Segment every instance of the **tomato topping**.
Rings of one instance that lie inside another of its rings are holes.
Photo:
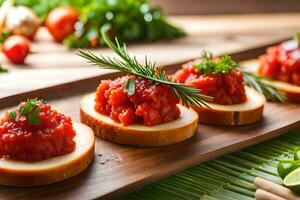
[[[95,101],[95,110],[98,112],[109,116],[116,121],[120,122],[125,126],[136,123],[151,126],[160,124],[177,119],[180,115],[180,111],[177,105],[179,101],[173,93],[171,89],[168,85],[155,83],[147,79],[135,77],[136,76],[126,76],[112,80],[108,80],[102,81],[97,89]],[[129,79],[134,80],[135,90],[133,94],[129,95],[125,87],[126,83]]]
[[[26,58],[30,51],[30,43],[28,39],[23,36],[14,35],[9,37],[4,41],[3,46],[3,51],[6,56],[11,62],[15,63],[20,64],[24,63],[25,58]]]
[[[260,62],[259,73],[264,76],[265,76],[285,82],[286,82],[300,86],[300,48],[295,45],[291,45],[291,40],[278,45],[274,46],[268,48],[265,54],[259,57]]]
[[[50,104],[40,103],[34,106],[39,110],[38,114],[34,125],[30,125],[29,119],[31,118],[23,116],[20,112],[20,108],[25,108],[27,104],[22,103],[19,109],[6,114],[0,121],[0,157],[5,158],[22,161],[31,162],[39,161],[50,158],[67,154],[71,152],[75,149],[75,143],[73,140],[75,132],[72,126],[72,123],[70,118],[54,110],[52,110]],[[29,110],[28,116],[34,117],[33,110]]]
[[[61,7],[58,7],[51,11],[47,17],[46,21],[45,23],[47,28],[56,41],[60,42],[64,40],[64,39],[75,31],[75,27],[74,26],[76,22],[77,22],[80,15],[80,13],[75,9],[71,7],[65,6]]]
[[[181,69],[176,72],[173,77],[175,81],[192,85],[201,90],[201,94],[204,94],[213,97],[213,103],[222,104],[233,104],[242,103],[246,101],[247,99],[244,86],[243,79],[243,73],[236,69],[232,69],[227,73],[220,73],[200,74],[195,67],[193,62],[190,62],[183,65]]]

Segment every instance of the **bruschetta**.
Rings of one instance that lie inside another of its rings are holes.
[[[46,185],[62,181],[74,176],[85,170],[91,163],[94,157],[94,144],[95,142],[93,130],[82,123],[72,122],[70,118],[52,109],[50,105],[40,100],[32,99],[20,104],[19,108],[13,111],[7,112],[0,122],[0,185],[13,186],[20,186],[25,187]]]

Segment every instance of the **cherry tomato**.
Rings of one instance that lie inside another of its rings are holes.
[[[3,51],[6,56],[11,62],[19,64],[23,64],[26,57],[29,53],[30,51],[30,41],[26,38],[22,36],[14,35],[9,37],[4,41],[3,46]]]
[[[50,12],[46,20],[45,24],[47,28],[56,41],[60,42],[64,40],[68,35],[72,34],[75,30],[74,25],[78,20],[80,14],[78,11],[71,7],[65,6],[61,7],[56,8]]]

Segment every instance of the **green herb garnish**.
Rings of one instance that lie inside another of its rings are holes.
[[[127,79],[125,86],[125,91],[126,91],[128,95],[133,95],[135,92],[135,81],[132,79]]]
[[[181,99],[182,103],[186,106],[193,105],[199,106],[208,105],[203,101],[212,99],[211,97],[201,94],[201,90],[189,85],[177,83],[172,82],[170,78],[163,72],[161,68],[156,67],[155,64],[148,61],[147,57],[145,57],[145,64],[141,64],[137,61],[136,57],[129,57],[125,44],[121,45],[116,37],[115,41],[116,43],[115,45],[109,38],[107,32],[110,27],[108,26],[104,26],[101,31],[102,37],[108,46],[118,55],[120,59],[108,57],[101,55],[99,57],[88,51],[81,50],[79,49],[78,55],[84,58],[93,65],[106,69],[110,69],[117,70],[131,74],[151,80],[155,82],[169,85],[177,98]]]
[[[162,10],[158,7],[151,6],[147,0],[14,0],[16,5],[23,5],[32,9],[38,16],[42,22],[45,20],[49,12],[55,8],[61,6],[70,6],[80,11],[80,16],[79,21],[75,26],[75,32],[65,39],[64,43],[71,48],[82,48],[91,46],[91,40],[96,38],[99,44],[100,45],[104,45],[104,41],[98,35],[100,36],[100,29],[104,24],[109,23],[112,25],[112,32],[122,41],[130,42],[149,41],[153,41],[161,39],[169,39],[179,37],[185,35],[183,30],[173,25],[166,20]],[[4,1],[0,0],[0,4]]]
[[[197,63],[195,64],[195,68],[201,73],[203,74],[220,73],[227,73],[231,70],[237,66],[237,64],[230,56],[226,55],[221,56],[216,60],[213,59],[213,57],[212,53],[211,53],[204,51],[201,60]]]
[[[279,90],[276,88],[267,83],[267,81],[269,81],[272,79],[265,77],[261,76],[255,73],[246,71],[246,70],[240,67],[239,66],[239,70],[240,70],[243,72],[244,82],[246,85],[255,89],[260,93],[264,95],[269,101],[278,102],[284,102],[286,99],[285,95]]]
[[[31,125],[37,125],[41,123],[42,122],[38,119],[40,111],[39,104],[41,104],[45,103],[45,101],[40,99],[34,98],[36,99],[29,99],[25,102],[25,106],[24,104],[19,106],[19,112],[20,114],[28,119],[28,124]]]
[[[236,68],[243,72],[243,78],[244,82],[246,85],[255,89],[260,93],[264,95],[267,99],[271,101],[284,102],[285,98],[284,94],[274,87],[266,82],[271,80],[271,79],[259,75],[255,73],[246,71],[245,69],[239,66],[238,65],[230,56],[226,55],[220,56],[218,59],[214,60],[212,53],[204,52],[202,57],[200,61],[197,61],[197,63],[195,63],[195,67],[199,72],[204,74],[219,73],[227,73],[231,70],[235,68]]]
[[[15,120],[16,118],[16,111],[11,111],[10,113],[9,111],[9,116],[11,120]]]

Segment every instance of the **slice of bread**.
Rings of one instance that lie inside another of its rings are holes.
[[[192,106],[193,109],[198,112],[199,116],[199,123],[202,123],[212,125],[220,125],[225,126],[238,125],[242,125],[254,123],[260,120],[262,117],[264,105],[266,101],[265,97],[259,93],[255,90],[251,88],[246,87],[247,102],[241,104],[225,105],[211,103],[207,103],[210,108],[204,107],[198,107]]]
[[[0,159],[0,185],[29,187],[30,186],[39,186],[59,182],[72,177],[78,174],[86,169],[91,163],[94,157],[94,148],[95,140],[94,135],[92,129],[83,124],[79,123],[73,122],[73,126],[76,132],[76,136],[73,138],[76,143],[76,148],[72,153],[61,156],[48,159],[42,161],[34,162],[26,162],[18,161],[7,159]]]
[[[91,127],[96,135],[105,140],[120,144],[143,147],[161,146],[168,145],[180,142],[185,140],[191,137],[195,134],[198,122],[198,117],[197,113],[193,110],[180,105],[178,105],[180,109],[181,113],[180,118],[170,122],[154,126],[148,126],[137,124],[125,126],[120,123],[113,120],[109,117],[105,115],[99,113],[94,110],[94,104],[95,94],[90,94],[83,97],[80,104],[81,110],[81,121],[85,124]]]

